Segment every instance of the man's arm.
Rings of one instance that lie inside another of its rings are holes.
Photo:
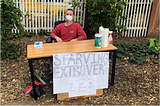
[[[57,36],[58,35],[60,35],[60,27],[58,25],[50,34],[51,37],[56,39],[57,42],[63,42],[62,39]]]
[[[79,40],[83,40],[87,39],[86,33],[84,31],[82,27],[78,24],[78,33],[76,33],[80,36],[76,39]]]

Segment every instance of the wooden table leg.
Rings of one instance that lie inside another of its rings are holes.
[[[34,94],[34,99],[36,100],[37,99],[37,95],[35,87],[34,78],[34,73],[33,68],[32,61],[33,60],[29,59],[29,64],[31,75],[32,82]]]

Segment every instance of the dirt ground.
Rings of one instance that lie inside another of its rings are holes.
[[[130,63],[127,59],[123,60],[117,58],[115,72],[115,84],[112,88],[111,84],[107,89],[102,90],[104,94],[102,96],[82,98],[69,100],[60,101],[56,100],[56,95],[54,95],[52,90],[53,86],[51,85],[44,86],[43,89],[46,93],[35,101],[31,96],[22,96],[25,89],[29,87],[31,83],[31,79],[27,57],[26,50],[26,45],[32,44],[36,41],[41,41],[46,42],[47,36],[41,37],[43,36],[34,36],[32,37],[23,37],[21,41],[23,42],[22,46],[20,50],[21,55],[20,60],[8,60],[10,59],[1,60],[1,104],[10,104],[15,105],[13,104],[34,105],[128,105],[158,105],[159,103],[159,64],[154,64],[152,60],[141,65]],[[52,78],[52,73],[50,73],[49,68],[48,59],[42,59],[40,60],[34,60],[33,63],[34,68],[43,80],[48,83]],[[122,41],[124,42],[133,41],[140,43],[147,42],[148,39],[143,37],[139,37],[127,38],[123,37],[119,38],[117,42]],[[159,35],[159,28],[147,37],[151,38],[157,38]],[[112,59],[110,59],[110,68],[112,65]],[[16,39],[14,39],[9,42],[16,42]],[[109,78],[111,76],[111,72],[110,74]],[[109,70],[111,71],[111,67]]]

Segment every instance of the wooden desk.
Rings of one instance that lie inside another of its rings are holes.
[[[95,52],[103,52],[101,51],[105,52],[109,51],[110,52],[114,52],[113,57],[112,73],[111,80],[111,85],[114,86],[115,67],[116,59],[116,53],[117,49],[114,45],[110,45],[106,47],[102,48],[95,48],[94,43],[94,39],[90,39],[92,40],[88,40],[76,41],[70,42],[54,43],[49,43],[43,44],[43,48],[41,49],[34,49],[34,45],[27,45],[27,59],[29,60],[29,64],[30,68],[32,81],[34,93],[35,93],[34,97],[35,101],[37,98],[37,94],[35,92],[34,75],[33,67],[32,64],[32,60],[39,59],[47,58],[51,58],[53,54],[71,53],[78,53]]]

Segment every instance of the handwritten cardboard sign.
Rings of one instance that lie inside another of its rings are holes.
[[[96,89],[99,89],[108,88],[108,84],[109,64],[109,52],[93,52],[89,53],[80,53],[60,54],[53,54],[53,93],[55,94],[60,93],[64,93],[69,92],[69,95],[70,97],[87,95],[94,94],[95,94]],[[92,89],[91,87],[92,84]]]

